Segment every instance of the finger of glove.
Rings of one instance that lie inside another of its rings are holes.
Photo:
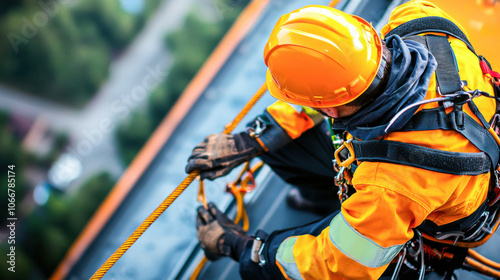
[[[214,203],[210,202],[207,205],[207,210],[216,220],[218,216],[222,214],[223,216],[223,214],[217,207]]]
[[[210,212],[212,216],[214,216],[218,223],[227,231],[229,231],[237,235],[246,235],[246,233],[242,228],[240,225],[235,224],[233,220],[232,220],[225,214],[218,209],[215,205],[211,204],[212,205],[208,205],[208,209]]]
[[[213,204],[209,204],[208,206],[208,210],[211,214],[222,226],[235,225],[233,221],[223,213]]]
[[[212,215],[208,210],[203,207],[205,206],[199,206],[197,210],[197,214],[196,225],[198,229],[201,226],[207,225],[209,223],[215,220],[215,216]]]
[[[200,172],[201,179],[206,179],[213,180],[219,177],[224,176],[228,174],[236,167],[242,163],[248,160],[246,157],[237,157],[232,160],[228,161],[224,159],[210,160],[206,160],[198,159],[189,161],[185,168],[186,173],[190,173],[196,170]]]
[[[230,173],[232,169],[244,162],[248,160],[247,157],[242,157],[236,154],[234,157],[228,160],[227,158],[210,160],[193,160],[188,163],[185,169],[187,173],[197,170],[201,171],[200,175],[202,179],[206,179],[213,180],[219,177],[224,176]]]
[[[208,157],[206,147],[206,145],[203,146],[199,145],[194,148],[190,156],[189,155],[188,161],[189,161],[196,158],[206,158]]]
[[[253,158],[246,155],[238,154],[236,154],[223,158],[214,159],[212,163],[214,167],[224,168],[229,167],[233,168],[241,164],[242,163],[247,161]]]
[[[213,168],[208,168],[202,167],[203,169],[199,168],[195,170],[202,170],[200,175],[201,179],[213,180],[220,177],[224,176],[228,174],[236,167],[248,160],[246,157],[238,157],[230,161],[216,160],[209,165]]]
[[[220,177],[224,176],[230,173],[233,168],[234,167],[224,167],[222,168],[213,169],[206,171],[204,171],[200,173],[200,178],[203,179],[213,180]]]
[[[188,159],[189,160],[193,158],[198,157],[205,152],[206,152],[207,148],[207,145],[210,141],[210,137],[214,136],[212,135],[210,135],[206,137],[203,142],[202,142],[196,146],[194,148],[191,155]]]
[[[205,250],[204,248],[204,251],[205,255],[208,260],[213,261],[217,260],[222,257],[222,255],[210,252],[209,250]]]
[[[189,172],[195,170],[208,170],[223,164],[228,161],[231,161],[231,157],[238,157],[238,155],[221,156],[218,156],[222,153],[224,153],[224,149],[215,147],[216,144],[213,144],[213,147],[202,152],[197,154],[193,153],[188,159],[188,163],[185,170],[189,173]],[[215,150],[219,150],[218,152]]]
[[[196,159],[194,159],[189,161],[185,168],[185,170],[188,174],[189,173],[196,170],[201,171],[210,170],[213,168],[214,164],[212,160]]]

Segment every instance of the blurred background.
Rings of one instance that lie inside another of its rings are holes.
[[[3,185],[0,194],[1,205],[5,205],[0,212],[1,279],[45,279],[50,276],[74,240],[128,165],[166,114],[191,79],[245,6],[249,0],[85,0],[3,0],[0,9],[0,152],[0,182],[7,181],[7,166],[15,165],[16,264],[16,273],[9,272],[7,262],[9,228],[6,227],[8,194]]]

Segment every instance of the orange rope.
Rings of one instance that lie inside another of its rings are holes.
[[[476,270],[480,273],[488,276],[493,277],[497,279],[500,279],[500,271],[495,270],[472,259],[468,257],[466,257],[465,262],[467,264]]]
[[[334,7],[341,1],[339,0],[335,0],[331,1],[328,5],[330,7]]]
[[[190,185],[199,174],[199,171],[194,171],[189,174],[173,192],[167,197],[127,239],[106,261],[94,274],[90,279],[92,280],[97,279],[101,279],[109,270],[151,225],[172,203],[176,199],[180,196],[185,189]],[[263,95],[267,89],[266,83],[264,83],[230,124],[226,126],[223,133],[227,134],[231,133],[243,118]]]
[[[208,260],[206,256],[203,256],[203,257],[194,270],[192,274],[189,279],[190,280],[196,280],[198,277],[201,271],[207,262]]]
[[[90,279],[101,279],[104,275],[121,257],[149,227],[173,202],[190,184],[199,174],[199,171],[194,171],[187,176],[183,181],[146,219],[108,259],[106,261],[94,274]]]
[[[225,130],[224,128],[223,134],[230,134],[243,118],[256,103],[263,95],[266,92],[267,88],[267,84],[263,83],[259,89],[254,95],[248,102],[240,112],[230,124],[226,125]]]
[[[488,266],[497,270],[500,270],[500,264],[493,261],[483,256],[477,252],[471,249],[469,249],[468,252],[469,256],[474,259]]]

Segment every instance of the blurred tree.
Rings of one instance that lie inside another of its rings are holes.
[[[130,163],[149,137],[155,126],[153,125],[151,115],[147,111],[143,111],[139,110],[134,112],[128,122],[126,122],[118,127],[117,136],[118,137],[120,146],[123,147],[121,155],[122,159],[127,165]]]
[[[45,205],[39,208],[26,218],[21,228],[23,234],[18,239],[22,245],[18,248],[22,253],[27,255],[30,261],[27,270],[33,273],[42,273],[45,279],[49,277],[57,266],[73,241],[78,235],[106,196],[114,184],[114,181],[109,173],[101,173],[91,178],[70,196],[66,197],[61,193],[52,193],[49,199]]]
[[[115,182],[109,173],[101,173],[92,177],[66,201],[66,212],[64,216],[66,222],[61,226],[71,240],[75,239],[92,216],[114,185]],[[52,216],[56,217],[55,213],[62,213],[59,211],[54,211]]]
[[[117,136],[123,159],[128,165],[176,101],[190,81],[198,71],[213,50],[244,7],[248,2],[248,0],[235,0],[228,2],[230,0],[220,0],[216,6],[223,11],[222,16],[219,21],[213,22],[203,20],[200,11],[195,9],[187,16],[183,27],[167,35],[166,40],[166,45],[174,58],[173,64],[165,81],[156,88],[152,93],[149,101],[150,115],[153,119],[146,125],[141,125],[147,122],[144,118],[149,115],[143,114],[134,114],[129,122],[122,125],[119,129]]]
[[[13,9],[19,7],[22,3],[22,1],[16,0],[3,0],[0,9],[0,16],[1,16],[9,12]]]
[[[149,102],[154,119],[155,126],[160,122],[172,106],[188,84],[201,67],[210,54],[249,1],[250,0],[217,0],[215,4],[220,20],[216,22],[208,22],[201,19],[199,10],[194,10],[187,16],[184,27],[167,35],[166,40],[166,44],[168,48],[173,54],[175,59],[165,82],[154,91]]]
[[[7,182],[8,178],[8,171],[7,167],[11,165],[15,165],[14,169],[15,175],[15,183],[16,213],[19,213],[18,208],[20,202],[26,193],[25,183],[23,179],[23,173],[26,161],[26,155],[22,150],[19,141],[17,141],[8,129],[8,116],[4,113],[0,113],[0,165],[5,169],[0,174],[0,182]],[[8,202],[8,192],[4,187],[0,193],[0,201],[4,202]],[[8,212],[6,211],[0,211],[0,217],[2,224],[6,222]]]
[[[106,1],[94,0],[79,1],[68,4],[62,4],[58,1],[42,0],[26,0],[16,3],[9,1],[7,6],[0,8],[0,34],[8,40],[0,40],[0,81],[23,90],[29,93],[74,106],[81,106],[91,98],[108,76],[108,69],[114,56],[124,50],[145,23],[149,15],[145,12],[138,15],[129,14],[121,8],[119,0],[110,0]],[[161,0],[148,1],[148,14],[152,11]]]

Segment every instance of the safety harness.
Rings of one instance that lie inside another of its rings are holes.
[[[472,99],[481,95],[497,98],[497,111],[493,121],[500,119],[499,111],[500,81],[500,75],[492,70],[489,64],[484,57],[478,56],[483,74],[488,75],[495,90],[495,97],[491,96],[487,93],[479,91],[466,91],[467,81],[461,81],[453,51],[447,38],[450,35],[463,41],[471,52],[477,55],[464,33],[452,22],[442,17],[426,17],[407,22],[389,32],[387,36],[398,35],[405,40],[413,40],[423,45],[431,52],[438,62],[436,73],[437,90],[441,97],[413,104],[408,107],[419,106],[423,104],[438,101],[440,106],[433,109],[422,110],[414,115],[399,131],[452,130],[461,134],[481,151],[477,153],[468,153],[450,152],[389,140],[377,140],[359,141],[354,139],[346,142],[336,151],[336,159],[342,170],[354,161],[385,162],[410,166],[443,173],[458,175],[476,175],[491,172],[491,184],[487,200],[472,215],[449,224],[439,226],[428,220],[418,227],[419,230],[437,239],[452,239],[455,243],[459,241],[474,241],[482,238],[491,231],[498,217],[500,187],[498,183],[500,150],[497,137],[488,131],[490,125],[484,118]],[[466,103],[480,121],[480,124],[462,110]],[[342,161],[339,157],[339,152],[346,148],[350,154],[349,159]],[[446,36],[432,35],[416,35],[429,32],[446,34]],[[397,114],[389,124],[390,126],[400,114]],[[446,109],[452,107],[451,113],[446,113]]]

